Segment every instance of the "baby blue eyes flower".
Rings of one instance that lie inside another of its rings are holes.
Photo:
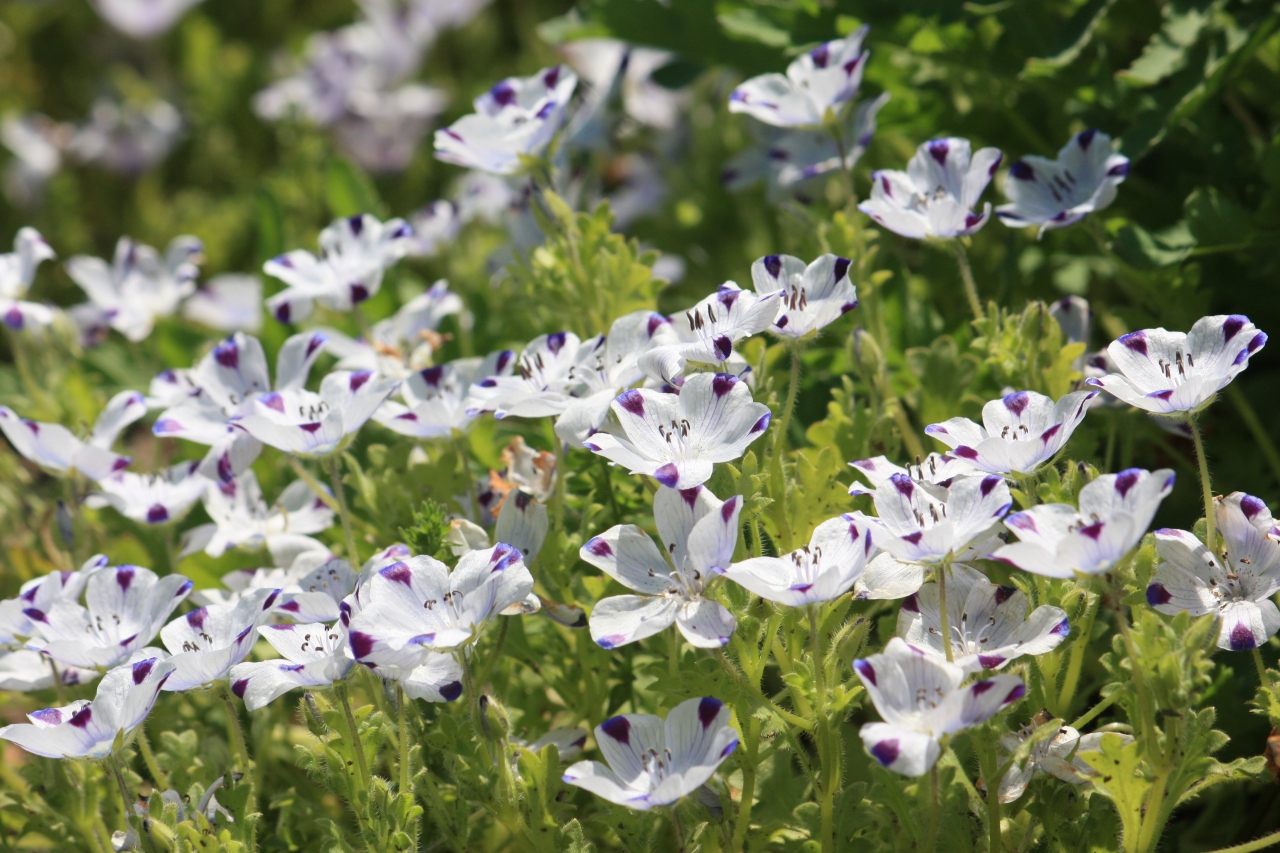
[[[40,264],[55,257],[54,251],[39,233],[34,228],[24,227],[16,233],[13,253],[0,254],[0,320],[11,329],[18,330],[32,326],[41,327],[49,325],[55,317],[53,309],[41,304],[24,300]]]
[[[736,88],[730,96],[729,107],[731,112],[748,114],[760,121],[773,126],[793,128],[821,126],[845,104],[855,97],[860,85],[868,54],[861,48],[869,27],[863,26],[849,36],[822,44],[796,58],[788,67],[786,74],[770,73],[751,78]]]
[[[946,658],[946,644],[950,642],[953,662],[967,673],[999,669],[1018,657],[1043,654],[1056,648],[1071,631],[1066,613],[1058,607],[1043,605],[1028,613],[1029,604],[1026,595],[1015,588],[993,584],[982,574],[966,566],[954,566],[947,580],[949,638],[943,637],[939,588],[936,583],[924,584],[918,592],[905,599],[899,612],[897,634],[913,647],[935,657]]]
[[[254,335],[260,330],[262,323],[262,282],[256,275],[224,274],[213,277],[188,298],[182,306],[181,313],[188,320],[222,332],[232,333],[240,330]]]
[[[449,437],[455,430],[464,432],[481,412],[475,409],[471,391],[476,385],[509,377],[516,364],[516,354],[508,349],[491,354],[483,359],[469,358],[427,367],[409,375],[400,388],[401,402],[387,400],[375,411],[374,420],[396,432],[420,438]]]
[[[1011,203],[996,208],[995,213],[1007,226],[1038,226],[1041,236],[1046,230],[1065,227],[1080,221],[1088,214],[1107,207],[1114,201],[1118,186],[1128,176],[1129,159],[1113,151],[1111,136],[1091,129],[1075,135],[1060,151],[1056,160],[1035,156],[1027,156],[1011,164],[1003,188]]]
[[[143,524],[164,524],[181,520],[193,505],[203,497],[212,482],[198,473],[199,461],[179,463],[154,474],[120,471],[98,481],[98,492],[87,496],[85,504],[92,507],[110,506],[126,517]]]
[[[325,687],[343,679],[354,665],[348,642],[347,629],[340,621],[328,626],[321,623],[277,624],[257,627],[257,633],[282,655],[283,659],[234,664],[228,672],[228,682],[233,693],[243,699],[248,710],[253,711],[265,706],[291,690],[301,687]]]
[[[203,504],[211,523],[192,528],[184,534],[181,554],[185,556],[202,550],[213,557],[219,557],[232,548],[256,548],[266,545],[274,553],[284,542],[327,530],[334,521],[334,511],[304,481],[295,481],[285,488],[273,505],[267,506],[254,471],[250,469],[228,482],[212,482],[203,497]]]
[[[1056,402],[1046,396],[1030,391],[1017,392],[987,403],[982,409],[983,424],[979,425],[966,418],[959,417],[925,427],[925,433],[950,446],[951,455],[982,471],[1000,474],[1032,474],[1059,453],[1087,412],[1089,403],[1099,392],[1089,390],[1069,393]]]
[[[1151,472],[1140,469],[1129,469],[1116,474],[1101,475],[1081,489],[1078,498],[1079,510],[1066,504],[1041,504],[1005,518],[1004,523],[1018,540],[999,548],[991,558],[1046,577],[1070,578],[1078,574],[1101,574],[1108,571],[1141,541],[1162,501],[1172,491],[1175,473],[1167,468]]]
[[[556,65],[525,78],[507,78],[474,100],[475,112],[460,119],[449,127],[435,131],[436,157],[443,161],[499,175],[514,175],[524,169],[521,157],[535,157],[543,154],[564,121],[566,108],[578,82],[576,75],[566,67]]]
[[[155,657],[146,657],[115,668],[104,676],[93,701],[79,700],[66,707],[40,710],[27,715],[31,722],[9,725],[0,730],[0,738],[11,742],[34,754],[52,758],[106,758],[113,754],[117,737],[127,738],[145,719],[174,670],[173,662]]]
[[[157,319],[175,314],[183,300],[195,292],[203,248],[202,244],[196,237],[182,236],[171,241],[163,259],[154,248],[123,237],[118,241],[112,263],[96,257],[76,256],[69,259],[65,266],[67,273],[85,292],[94,311],[105,325],[118,331],[131,341],[138,342],[149,336]]]
[[[783,300],[782,289],[762,294],[743,290],[734,282],[728,281],[682,314],[672,315],[670,323],[655,332],[651,348],[641,356],[639,364],[644,373],[658,381],[672,383],[684,375],[689,363],[719,367],[725,373],[737,373],[733,366],[742,360],[734,353],[734,345],[770,327],[776,318]]]
[[[1195,412],[1208,405],[1223,388],[1248,366],[1250,357],[1266,345],[1267,334],[1257,329],[1244,315],[1202,316],[1187,333],[1167,331],[1161,328],[1131,332],[1111,343],[1106,351],[1117,371],[1086,380],[1087,384],[1098,387],[1133,406],[1158,415],[1178,415]]]
[[[885,228],[908,238],[951,238],[970,235],[983,227],[992,212],[990,202],[979,213],[974,210],[1002,159],[1002,153],[996,148],[984,148],[973,153],[968,139],[942,138],[923,143],[909,162],[907,171],[878,171],[873,173],[871,198],[859,204],[860,209]]]
[[[626,391],[611,404],[619,425],[614,432],[599,432],[589,437],[584,447],[637,474],[648,474],[668,488],[685,489],[704,483],[712,475],[714,463],[736,460],[767,429],[771,415],[767,406],[753,401],[746,383],[728,374],[700,373],[686,379],[678,395],[643,388]]]
[[[806,266],[801,259],[787,255],[768,255],[752,264],[752,278],[756,293],[762,296],[777,293],[781,294],[781,305],[769,330],[780,336],[795,339],[822,329],[858,306],[856,289],[849,277],[850,260],[826,253]]]
[[[701,485],[681,490],[662,488],[654,495],[654,517],[662,546],[661,550],[646,533],[633,524],[618,525],[582,545],[580,557],[638,594],[615,596],[599,601],[591,613],[589,626],[593,640],[608,650],[649,637],[675,624],[686,640],[698,648],[718,648],[727,644],[736,627],[736,620],[720,603],[704,595],[708,584],[729,566],[737,541],[742,499],[737,495],[723,502]]]
[[[94,0],[93,6],[110,25],[119,31],[135,39],[149,40],[165,33],[191,8],[199,4],[203,0]]]
[[[687,699],[670,711],[665,720],[651,714],[629,714],[612,717],[595,728],[596,742],[607,763],[581,761],[567,768],[563,776],[565,783],[585,789],[613,803],[642,811],[671,804],[702,787],[712,778],[720,765],[735,749],[739,740],[738,732],[729,725],[730,711],[721,701],[712,697]]]
[[[860,734],[868,754],[883,767],[906,776],[917,777],[927,773],[941,755],[941,737],[981,724],[1026,694],[1023,682],[1014,675],[998,675],[962,686],[966,674],[964,668],[915,648],[899,637],[890,640],[883,653],[854,661],[853,666],[884,722],[863,724]]]
[[[1280,588],[1280,543],[1274,540],[1276,523],[1264,501],[1240,491],[1215,500],[1215,517],[1220,540],[1219,553],[1211,553],[1192,532],[1164,528],[1155,532],[1156,548],[1161,558],[1146,592],[1148,603],[1160,612],[1172,614],[1187,610],[1192,616],[1215,614],[1220,626],[1217,646],[1227,650],[1244,651],[1260,647],[1280,629],[1280,612],[1271,598]]]
[[[824,522],[815,529],[808,545],[780,557],[754,557],[733,564],[722,571],[727,578],[765,599],[793,607],[834,600],[849,591],[860,576],[870,555],[875,552],[870,535],[870,526],[854,515],[844,515]]]
[[[184,691],[227,680],[230,669],[248,655],[258,638],[255,630],[271,617],[281,598],[279,589],[260,588],[232,602],[202,606],[172,621],[160,631],[161,639],[172,656],[168,660],[174,664],[174,673],[162,688],[167,691]]]
[[[8,407],[0,406],[0,429],[21,455],[53,474],[61,476],[75,471],[95,480],[101,480],[127,467],[131,459],[114,454],[110,449],[124,428],[145,415],[147,408],[143,395],[133,391],[123,391],[111,398],[88,437],[83,440],[61,425],[37,422],[20,418]]]
[[[356,305],[376,295],[380,289],[384,273],[408,253],[412,245],[413,229],[403,219],[393,219],[383,223],[368,213],[335,221],[321,232],[318,239],[320,256],[301,250],[294,250],[267,261],[263,268],[265,273],[285,283],[287,288],[267,300],[267,308],[277,320],[283,323],[294,323],[309,317],[316,302],[336,311],[349,311]]]
[[[338,371],[325,376],[318,393],[297,388],[261,395],[246,404],[233,421],[235,428],[242,430],[261,443],[295,455],[307,457],[324,457],[344,448],[400,384],[400,380],[382,377],[365,371],[350,372]]]

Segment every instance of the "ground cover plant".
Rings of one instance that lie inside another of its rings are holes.
[[[0,850],[169,851],[1255,851],[1280,845],[1280,549],[1279,374],[1272,349],[1280,210],[1280,7],[1257,0],[831,3],[814,0],[584,0],[580,2],[19,0],[0,6],[1,239],[0,476]]]

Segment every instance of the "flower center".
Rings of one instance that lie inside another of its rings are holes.
[[[1190,351],[1182,352],[1180,351],[1176,353],[1173,361],[1167,361],[1163,358],[1158,358],[1158,368],[1164,375],[1166,379],[1171,381],[1176,386],[1181,384],[1188,379],[1191,369],[1195,367],[1193,357]]]

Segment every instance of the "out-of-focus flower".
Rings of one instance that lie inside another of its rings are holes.
[[[737,87],[729,97],[730,112],[745,113],[767,124],[782,127],[811,127],[820,126],[834,119],[842,107],[857,95],[868,55],[862,48],[868,27],[863,26],[846,37],[825,43],[797,57],[788,67],[786,74],[770,73],[751,78]]]
[[[400,384],[400,379],[380,377],[366,371],[349,372],[337,371],[325,377],[318,393],[299,388],[261,395],[246,404],[234,425],[262,443],[291,454],[309,457],[327,456],[346,447],[360,429]]]
[[[848,275],[850,260],[826,253],[807,266],[801,259],[787,255],[770,255],[759,259],[751,265],[754,289],[761,295],[781,293],[781,306],[770,330],[781,336],[796,339],[822,329],[858,305],[856,290]]]
[[[203,0],[92,0],[92,4],[96,10],[112,27],[131,37],[145,40],[154,38],[165,33],[191,8]]]
[[[853,666],[884,722],[863,724],[860,734],[867,752],[884,767],[906,776],[921,777],[936,763],[941,752],[940,740],[943,736],[980,724],[1023,696],[1026,688],[1020,678],[1010,675],[998,675],[961,687],[966,672],[958,666],[914,648],[898,637],[893,637],[883,653],[854,661]]]
[[[1214,613],[1220,625],[1218,647],[1236,652],[1259,648],[1280,629],[1280,612],[1271,598],[1280,588],[1280,543],[1271,538],[1277,525],[1264,501],[1242,492],[1235,492],[1225,498],[1215,498],[1215,519],[1221,539],[1219,554],[1211,553],[1192,532],[1165,528],[1155,532],[1156,548],[1163,562],[1158,564],[1146,593],[1149,604],[1163,613],[1175,614],[1185,610],[1195,617]]]
[[[123,236],[117,243],[112,264],[94,256],[74,256],[65,263],[66,272],[84,291],[105,324],[118,331],[131,341],[138,342],[149,336],[157,319],[174,314],[183,300],[195,292],[203,248],[201,241],[193,236],[180,236],[171,241],[163,258],[153,248]]]
[[[197,473],[201,462],[181,462],[152,475],[122,470],[97,481],[98,491],[88,496],[84,502],[91,507],[110,506],[126,517],[144,524],[164,524],[181,520],[195,503],[203,497],[212,482]]]
[[[569,374],[575,363],[582,342],[571,332],[559,332],[534,338],[523,350],[514,367],[515,375],[486,376],[471,386],[465,404],[467,414],[472,416],[491,410],[496,417],[542,417],[558,415],[569,405]]]
[[[212,522],[192,528],[184,536],[182,552],[184,556],[201,550],[213,557],[218,557],[231,548],[256,548],[265,545],[274,552],[273,541],[321,532],[333,525],[334,511],[304,481],[295,481],[284,489],[274,504],[268,506],[264,499],[254,471],[250,469],[230,481],[211,483],[203,498],[204,507]]]
[[[264,707],[279,696],[299,687],[324,687],[343,679],[354,665],[347,639],[347,629],[340,621],[330,626],[318,623],[272,625],[258,627],[257,632],[282,655],[283,659],[237,664],[231,667],[228,676],[232,692],[244,700],[247,709],[251,711]]]
[[[437,438],[451,436],[454,430],[464,431],[480,413],[470,408],[467,401],[472,387],[487,380],[509,375],[515,362],[515,353],[505,350],[493,353],[483,359],[475,358],[461,359],[441,365],[427,367],[409,375],[400,388],[403,403],[388,399],[374,414],[374,419],[395,432],[420,438]]]
[[[311,549],[299,551],[286,568],[268,568],[236,570],[223,576],[222,580],[227,589],[205,589],[194,592],[191,601],[200,605],[214,605],[233,604],[262,590],[276,590],[279,594],[274,605],[273,616],[303,622],[331,622],[339,617],[343,600],[353,592],[357,575],[345,560],[335,557],[313,540]],[[289,557],[287,553],[272,556]]]
[[[198,288],[182,305],[182,316],[191,321],[227,333],[242,331],[256,335],[262,326],[262,282],[256,275],[232,274],[222,274],[212,278]]]
[[[33,207],[42,197],[46,183],[61,169],[64,152],[75,130],[71,125],[58,122],[42,114],[8,114],[0,123],[0,143],[12,152],[15,157],[5,166],[4,185],[6,194],[12,202],[21,207]]]
[[[607,100],[616,89],[619,93],[625,113],[636,121],[662,131],[674,130],[689,101],[688,95],[665,87],[653,80],[652,74],[675,60],[675,55],[666,51],[634,46],[618,40],[599,38],[590,38],[568,42],[559,46],[558,50],[589,87],[588,99]]]
[[[979,425],[966,418],[956,417],[942,423],[928,425],[924,432],[952,448],[952,455],[987,473],[1030,475],[1059,453],[1087,413],[1089,403],[1099,392],[1079,391],[1069,393],[1056,402],[1037,392],[1021,391],[987,402],[982,409],[983,424]]]
[[[1078,573],[1099,574],[1108,571],[1142,540],[1162,500],[1172,491],[1175,473],[1167,468],[1151,472],[1140,469],[1129,469],[1116,474],[1102,475],[1083,487],[1078,495],[1079,511],[1067,504],[1041,504],[1007,517],[1004,523],[1020,541],[1003,546],[992,555],[994,559],[1042,576],[1070,578]]]
[[[443,161],[500,175],[512,175],[522,170],[521,157],[535,157],[543,154],[563,122],[566,108],[577,84],[577,76],[563,66],[553,66],[526,78],[507,78],[474,100],[475,113],[463,117],[447,128],[435,132],[436,157]]]
[[[380,222],[369,213],[336,220],[321,232],[318,239],[321,254],[317,256],[305,250],[293,250],[264,263],[264,273],[285,282],[287,289],[268,298],[267,306],[275,318],[284,324],[308,318],[316,301],[332,310],[346,312],[379,292],[385,270],[396,264],[408,252],[412,229],[404,220],[396,219]]]
[[[769,198],[776,201],[787,193],[800,194],[816,179],[839,170],[850,171],[865,152],[876,130],[876,114],[889,101],[889,94],[885,93],[872,100],[858,103],[843,120],[844,153],[841,158],[840,145],[828,131],[815,129],[792,129],[784,130],[766,125],[753,125],[758,141],[732,159],[721,174],[721,180],[729,190],[739,190],[764,179]]]
[[[715,463],[735,460],[767,429],[771,415],[766,405],[754,402],[746,384],[732,375],[701,373],[686,379],[678,394],[669,394],[643,388],[626,391],[611,404],[620,425],[619,432],[596,432],[583,446],[634,473],[651,475],[662,485],[675,489],[687,489],[709,480]]]
[[[9,329],[20,330],[27,327],[44,327],[53,322],[55,314],[52,308],[24,300],[41,263],[55,257],[55,253],[37,230],[24,226],[15,235],[13,253],[0,254],[0,318]]]
[[[580,550],[580,557],[638,594],[616,595],[597,602],[590,616],[591,638],[603,648],[611,649],[652,636],[675,624],[686,640],[698,648],[718,648],[727,644],[737,625],[734,616],[715,599],[703,595],[710,581],[729,566],[737,540],[742,499],[737,495],[723,502],[701,485],[680,491],[663,487],[654,495],[654,517],[662,544],[661,550],[646,533],[634,525],[618,525],[587,541]]]
[[[1087,384],[1098,387],[1133,406],[1155,414],[1170,415],[1195,412],[1209,404],[1223,388],[1248,366],[1250,357],[1266,345],[1267,336],[1242,315],[1205,316],[1196,321],[1189,333],[1169,332],[1162,328],[1144,330],[1126,334],[1110,344],[1107,351],[1118,372],[1088,379]]]
[[[0,729],[0,738],[7,740],[34,754],[52,758],[106,758],[112,754],[118,739],[124,742],[148,715],[160,691],[172,674],[175,665],[167,660],[150,657],[110,670],[100,683],[94,701],[79,700],[66,707],[45,709],[28,714],[31,723],[13,724]]]
[[[1109,735],[1118,739],[1121,744],[1131,743],[1134,737],[1124,734],[1097,732],[1081,736],[1072,726],[1061,726],[1053,736],[1033,744],[1024,764],[1012,766],[1000,782],[998,797],[1001,803],[1014,802],[1020,798],[1035,775],[1043,773],[1074,785],[1084,784],[1099,774],[1080,757],[1081,753],[1100,752],[1102,738]],[[1049,722],[1051,718],[1046,711],[1040,711],[1033,720],[1033,724],[1022,728],[1017,733],[1006,733],[1000,736],[1001,764],[1018,751],[1039,726]]]
[[[372,173],[381,174],[401,172],[408,166],[427,132],[447,106],[448,96],[440,90],[422,84],[408,84],[390,91],[359,90],[351,94],[346,114],[333,126],[338,145],[361,167]]]
[[[687,699],[671,710],[665,720],[650,714],[629,714],[612,717],[595,728],[596,742],[607,763],[581,761],[567,768],[563,776],[565,783],[585,789],[613,803],[642,811],[671,804],[702,787],[739,743],[738,731],[728,725],[730,712],[721,701],[713,697]]]
[[[76,132],[67,147],[68,154],[83,163],[94,165],[129,176],[136,176],[156,165],[166,157],[180,138],[183,127],[181,115],[173,105],[165,101],[155,101],[146,105],[113,102],[103,99],[95,103],[88,119]]]
[[[436,200],[406,217],[413,231],[407,254],[411,257],[434,257],[442,247],[450,243],[457,237],[465,221],[457,205],[447,200]]]
[[[111,399],[99,417],[90,435],[83,440],[59,424],[40,423],[20,418],[10,408],[0,406],[0,428],[18,453],[52,474],[63,475],[75,471],[95,480],[104,479],[114,472],[124,469],[130,462],[129,458],[117,455],[110,450],[119,435],[127,426],[145,415],[148,410],[142,394],[132,391],[122,391]]]
[[[877,171],[872,174],[872,191],[870,199],[859,204],[859,209],[886,228],[908,238],[952,238],[971,234],[982,228],[992,212],[989,201],[980,214],[973,210],[1002,159],[1002,153],[996,148],[983,148],[973,154],[969,140],[957,138],[942,138],[923,143],[909,162],[907,171]]]
[[[1130,163],[1128,158],[1112,150],[1112,137],[1090,128],[1074,136],[1060,151],[1056,160],[1035,156],[1027,156],[1011,164],[1003,190],[1012,203],[996,207],[996,216],[1011,227],[1038,226],[1041,236],[1046,230],[1070,226],[1093,212],[1109,206],[1116,196],[1118,186],[1127,176]]]
[[[369,333],[370,340],[354,340],[335,330],[324,329],[330,352],[339,358],[337,369],[375,371],[385,376],[403,378],[432,364],[432,353],[442,345],[445,339],[436,331],[444,317],[458,314],[464,310],[464,304],[459,296],[449,290],[447,280],[436,281],[427,291],[408,301],[391,317],[374,324]]]

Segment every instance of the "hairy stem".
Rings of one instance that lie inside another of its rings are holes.
[[[238,762],[241,766],[245,779],[249,780],[250,789],[249,804],[249,811],[256,811],[256,789],[253,783],[252,769],[246,740],[235,702],[225,682],[218,691],[224,703],[228,718],[228,731]]]
[[[362,791],[366,788],[370,777],[358,726],[351,706],[347,688],[344,683],[339,682],[334,684],[334,692],[342,709],[345,728],[344,737],[351,746],[355,758],[357,769],[356,787]]]
[[[341,465],[338,453],[334,452],[329,457],[330,480],[338,506],[338,510],[342,525],[349,560],[353,568],[357,569],[361,566],[361,562],[352,527],[350,511],[346,499],[342,478]]]
[[[981,771],[986,781],[987,820],[989,833],[989,853],[1000,853],[1003,849],[1001,826],[1001,803],[999,798],[1000,784],[1003,777],[998,774],[998,760],[995,743],[995,737],[989,727],[985,726],[975,733],[979,749],[979,760]]]
[[[747,835],[750,827],[750,818],[753,805],[761,728],[761,721],[754,717],[750,717],[744,760],[740,764],[743,779],[739,806],[730,847],[731,853],[742,853],[745,849]]]
[[[823,853],[831,853],[834,849],[834,797],[839,773],[836,764],[840,759],[839,750],[832,746],[830,726],[826,711],[825,665],[820,632],[820,605],[814,604],[809,606],[809,613],[812,664],[814,675],[816,713],[816,729],[821,769],[820,785],[821,847]]]
[[[783,408],[774,440],[774,452],[775,458],[785,452],[785,448],[788,441],[788,432],[797,397],[800,384],[801,364],[801,348],[799,343],[792,343],[790,351],[791,358],[787,392]]]
[[[1255,853],[1255,851],[1261,851],[1280,843],[1280,831],[1277,831],[1252,841],[1214,851],[1212,853]]]
[[[144,724],[138,727],[136,731],[136,741],[145,765],[155,784],[159,790],[167,790],[171,787],[168,778],[159,765],[147,737]]]
[[[399,756],[399,792],[403,793],[407,792],[412,793],[409,759],[408,730],[406,720],[406,712],[405,705],[409,700],[398,680],[396,684],[398,716]]]
[[[930,771],[930,797],[931,801],[930,818],[928,833],[928,839],[924,849],[928,851],[936,851],[936,841],[940,823],[941,811],[939,795],[938,770],[936,761]]]
[[[324,488],[318,479],[310,473],[298,458],[292,455],[285,455],[296,475],[309,486],[319,499],[323,501],[329,509],[335,512],[339,512],[339,505],[330,493],[328,489]]]
[[[1265,666],[1259,647],[1255,646],[1252,651],[1252,657],[1260,679],[1260,686],[1269,689],[1270,685]]]
[[[966,295],[975,319],[980,321],[985,317],[967,254],[960,239],[955,237],[952,241]]]
[[[1191,431],[1196,455],[1204,502],[1206,523],[1205,544],[1211,554],[1215,554],[1215,541],[1216,535],[1214,505],[1212,489],[1207,460],[1205,453],[1201,434],[1197,419],[1193,415],[1186,420]]]
[[[1083,659],[1088,645],[1100,600],[1096,596],[1093,601],[1087,604],[1085,616],[1074,641],[1068,662],[1067,670],[1059,696],[1059,708],[1062,715],[1067,713],[1074,698],[1083,666]]]
[[[135,808],[137,801],[131,792],[125,774],[124,760],[117,754],[110,757],[107,761],[118,787],[124,809],[124,819],[127,826],[133,826],[136,817]],[[139,825],[134,829],[141,829]]]
[[[1082,715],[1070,724],[1072,728],[1080,729],[1095,719],[1118,699],[1122,691],[1116,690],[1103,699]]]

